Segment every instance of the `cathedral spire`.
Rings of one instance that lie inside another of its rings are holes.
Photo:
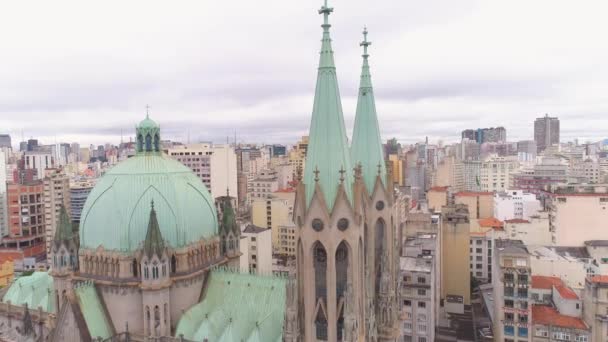
[[[72,239],[73,235],[73,228],[65,206],[62,204],[60,208],[60,212],[58,225],[55,232],[54,239],[55,243],[60,243]]]
[[[363,48],[363,61],[360,80],[359,94],[357,103],[355,123],[351,148],[352,162],[361,164],[363,180],[370,195],[373,191],[377,175],[384,183],[386,178],[386,170],[375,103],[368,59],[368,47],[372,44],[367,38],[368,31],[366,27],[363,32],[364,39],[360,44]]]
[[[309,205],[315,191],[315,171],[318,170],[320,175],[318,182],[323,192],[329,211],[333,208],[334,203],[341,177],[340,170],[345,169],[344,179],[346,183],[345,190],[348,198],[352,200],[352,189],[353,176],[339,91],[337,80],[330,35],[329,15],[333,12],[333,8],[327,6],[327,0],[325,0],[325,4],[318,12],[324,16],[322,42],[314,102],[309,137],[309,143],[305,165],[304,180],[306,187],[306,201]]]
[[[146,237],[144,241],[144,252],[150,259],[154,255],[161,257],[164,250],[164,243],[158,222],[155,209],[154,208],[154,201],[152,201],[151,206],[149,222]]]

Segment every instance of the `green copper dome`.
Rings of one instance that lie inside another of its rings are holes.
[[[150,204],[154,200],[154,209],[162,237],[165,243],[173,248],[182,247],[206,237],[217,235],[218,229],[217,215],[213,201],[206,187],[190,169],[160,152],[139,151],[135,156],[118,164],[101,178],[88,197],[82,212],[80,227],[80,247],[93,249],[102,246],[107,250],[131,252],[141,247],[146,236],[150,219]]]

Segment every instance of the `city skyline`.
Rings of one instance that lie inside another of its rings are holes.
[[[271,0],[262,6],[255,4],[188,3],[178,7],[132,3],[120,7],[112,2],[88,10],[62,1],[32,14],[24,4],[10,4],[0,23],[1,32],[20,32],[5,39],[0,85],[0,124],[17,144],[23,131],[25,139],[33,137],[45,143],[78,141],[84,144],[118,143],[122,130],[127,142],[133,123],[143,117],[147,103],[169,139],[180,140],[225,142],[226,136],[247,142],[290,143],[308,131],[318,58],[308,52],[318,50],[317,24],[310,23],[318,3],[291,4]],[[336,2],[341,10],[334,17],[334,47],[348,136],[352,134],[360,63],[362,26],[369,26],[371,72],[376,86],[379,119],[385,122],[382,139],[394,137],[405,144],[425,140],[450,142],[458,140],[461,130],[472,127],[505,126],[509,141],[533,139],[533,120],[546,114],[560,118],[562,140],[596,141],[606,137],[601,129],[608,124],[601,114],[608,109],[601,90],[608,88],[608,74],[601,67],[608,50],[597,43],[608,25],[599,19],[605,4],[597,1],[585,8],[571,8],[564,2],[550,2],[552,11],[546,12],[548,2],[496,4],[472,2],[456,5],[440,1],[425,5],[387,1],[376,7],[362,1]],[[79,10],[79,18],[66,16],[70,9]],[[27,25],[26,15],[38,25]]]

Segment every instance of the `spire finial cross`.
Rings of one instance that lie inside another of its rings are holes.
[[[343,183],[345,179],[344,175],[346,171],[345,171],[343,166],[342,165],[340,171],[339,169],[340,177],[340,182]]]
[[[382,164],[380,163],[379,162],[377,166],[378,170],[378,175],[380,175],[382,170]]]
[[[318,182],[319,180],[319,175],[320,171],[319,171],[317,166],[316,166],[314,171],[313,172],[315,175],[315,182]]]
[[[318,12],[324,15],[324,23],[322,26],[325,32],[328,32],[330,27],[329,20],[329,15],[332,11],[333,13],[333,8],[328,7],[328,0],[324,0],[324,4]]]
[[[151,209],[154,209],[154,201],[152,198],[151,203]]]
[[[148,105],[146,105],[146,118],[149,118],[149,112],[150,106]]]
[[[368,31],[366,26],[365,25],[363,32],[364,39],[360,44],[361,47],[362,45],[364,49],[364,53],[363,56],[366,60],[369,55],[368,52],[368,48],[372,43],[367,39]]]

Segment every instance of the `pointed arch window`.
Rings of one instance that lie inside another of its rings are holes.
[[[143,151],[143,137],[140,133],[137,138],[137,147],[138,151]]]
[[[375,251],[374,255],[375,259],[375,293],[379,292],[380,288],[381,266],[382,258],[385,252],[385,223],[382,219],[378,219],[376,223],[374,240],[375,238]]]
[[[315,292],[317,300],[321,299],[325,301],[327,294],[326,274],[327,270],[327,254],[325,249],[320,242],[316,242],[313,248],[313,262],[315,274]]]
[[[160,150],[160,139],[158,134],[155,134],[154,139],[154,151],[159,152]]]
[[[147,262],[143,264],[145,265],[143,267],[144,275],[144,279],[148,279],[149,277],[149,271]]]
[[[153,151],[152,150],[152,136],[151,138],[150,134],[146,134],[145,141],[145,147],[147,152]]]
[[[319,308],[319,309],[316,316],[315,323],[316,336],[317,340],[322,341],[327,341],[328,337],[327,328],[327,320],[323,311]]]
[[[176,273],[177,267],[177,261],[175,255],[173,255],[171,259],[171,273],[174,274]]]
[[[336,250],[335,258],[336,278],[336,297],[339,304],[338,310],[337,333],[338,341],[342,341],[342,336],[344,317],[343,301],[347,299],[343,298],[346,288],[348,279],[349,257],[349,250],[346,242],[342,241]]]
[[[137,259],[134,259],[132,263],[132,273],[134,277],[138,277],[138,268],[140,267],[138,261],[137,263]]]

